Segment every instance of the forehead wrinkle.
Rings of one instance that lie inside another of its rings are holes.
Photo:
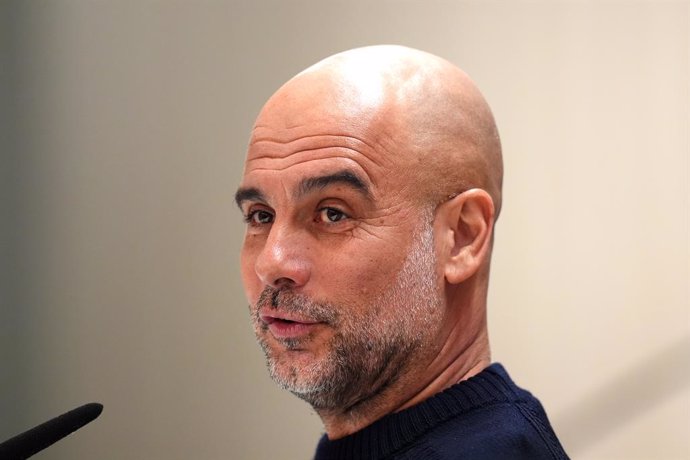
[[[370,160],[369,157],[356,150],[339,147],[335,148],[308,150],[297,152],[285,157],[264,156],[251,158],[246,161],[245,175],[251,172],[260,171],[281,171],[313,161],[330,160],[339,160],[354,164],[359,169],[363,172],[368,182],[373,184],[372,173],[372,168],[385,169],[384,167]],[[324,150],[337,150],[339,154],[329,154]],[[322,152],[317,156],[315,152]],[[368,160],[366,163],[362,159]]]
[[[314,148],[301,149],[290,153],[286,155],[282,155],[267,153],[259,155],[253,155],[246,161],[271,160],[275,160],[282,161],[287,160],[296,155],[305,154],[326,150],[340,150],[353,152],[366,157],[363,153],[355,149],[344,147],[318,147]],[[310,158],[315,160],[320,159],[334,158],[337,156],[321,156],[314,158]],[[339,155],[340,157],[351,158],[351,156],[345,155]]]
[[[374,153],[376,148],[362,138],[355,136],[344,134],[318,134],[301,136],[290,140],[283,140],[278,137],[265,136],[258,138],[253,138],[249,145],[250,151],[247,159],[276,158],[286,158],[297,153],[314,151],[331,148],[346,149],[366,157],[374,164],[381,166]],[[256,154],[251,151],[252,147],[262,150],[269,147],[265,147],[261,144],[277,144],[278,148],[270,150],[270,153]],[[280,154],[280,150],[287,150],[284,154]],[[316,144],[310,147],[302,144]]]
[[[290,138],[282,137],[277,134],[260,136],[253,133],[249,145],[251,145],[262,142],[272,142],[282,144],[288,144],[304,140],[313,140],[317,138],[325,138],[322,140],[326,141],[338,139],[342,139],[346,141],[353,141],[363,144],[372,149],[375,148],[362,137],[343,132],[323,132],[325,133],[303,135]],[[262,129],[271,129],[266,127]]]

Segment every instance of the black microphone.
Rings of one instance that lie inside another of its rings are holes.
[[[98,403],[88,403],[45,422],[25,432],[11,438],[0,444],[0,460],[20,460],[28,458],[56,442],[92,421],[100,415],[103,409],[102,405]]]

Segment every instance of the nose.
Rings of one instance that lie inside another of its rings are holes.
[[[280,227],[274,224],[255,262],[255,272],[263,284],[275,288],[297,288],[305,285],[309,279],[311,267],[308,257],[305,239],[297,230],[284,226]]]

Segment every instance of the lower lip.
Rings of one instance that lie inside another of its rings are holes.
[[[279,339],[297,338],[308,334],[320,323],[304,323],[275,320],[268,324],[268,328],[273,336]]]

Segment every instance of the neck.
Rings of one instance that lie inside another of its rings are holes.
[[[404,364],[392,363],[399,367],[393,370],[395,376],[375,391],[362,397],[349,407],[324,410],[315,408],[324,425],[328,438],[332,440],[342,438],[358,431],[388,414],[400,411],[415,405],[461,381],[468,379],[482,371],[491,363],[486,316],[486,305],[488,286],[488,267],[470,282],[445,286],[445,316],[441,322],[441,329],[434,344],[412,353]]]
[[[454,346],[463,342],[459,340],[458,335],[462,331],[456,328],[451,328],[445,340],[433,355],[422,361],[424,365],[408,365],[405,371],[401,370],[399,378],[388,386],[372,396],[344,409],[328,410],[316,410],[322,421],[329,439],[333,440],[355,433],[388,414],[400,411],[415,405],[461,381],[465,380],[479,373],[490,364],[490,354],[485,322],[484,327],[473,337],[464,340],[464,347]],[[463,335],[467,337],[466,330]]]

